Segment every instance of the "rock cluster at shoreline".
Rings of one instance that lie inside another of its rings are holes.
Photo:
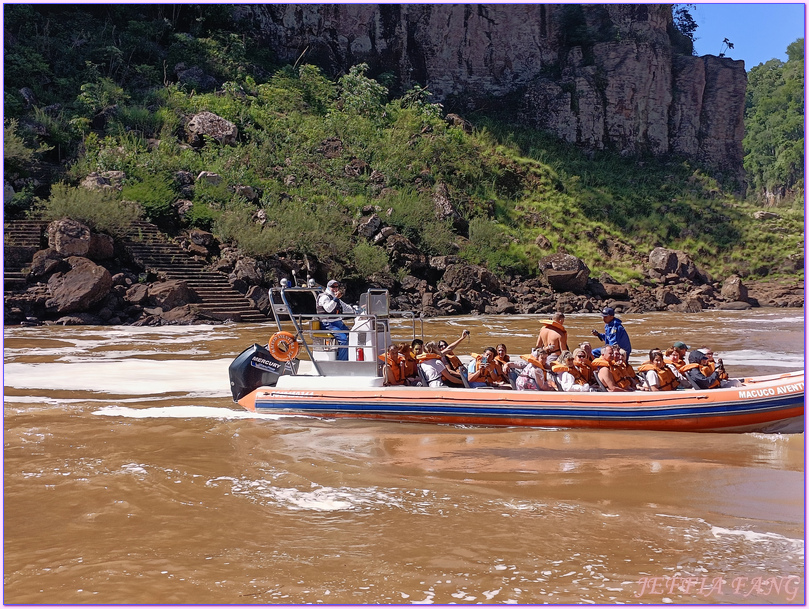
[[[577,257],[559,252],[540,260],[541,275],[537,278],[502,281],[484,267],[466,263],[455,256],[426,257],[405,238],[378,227],[369,230],[367,221],[362,228],[388,251],[390,257],[411,272],[396,282],[389,276],[369,277],[365,282],[348,281],[350,301],[371,286],[390,290],[392,309],[413,311],[424,317],[463,315],[533,314],[595,312],[608,305],[623,314],[656,311],[695,313],[705,309],[742,310],[754,307],[804,307],[804,280],[757,281],[745,283],[735,275],[718,282],[696,265],[685,252],[656,247],[643,265],[644,280],[638,285],[620,284],[606,273],[597,278],[590,277],[586,264]],[[200,313],[194,305],[201,298],[181,280],[167,281],[147,274],[124,255],[119,245],[106,235],[97,234],[79,223],[68,219],[52,222],[48,229],[49,247],[36,252],[27,270],[28,285],[22,290],[5,292],[4,323],[30,325],[48,324],[157,325],[223,322]],[[190,253],[209,260],[212,269],[227,274],[232,288],[247,297],[256,309],[268,314],[267,286],[294,275],[300,280],[307,278],[312,261],[277,259],[262,262],[241,254],[238,250],[213,243],[207,250],[189,235],[178,240]],[[312,273],[321,283],[328,279],[324,273]]]

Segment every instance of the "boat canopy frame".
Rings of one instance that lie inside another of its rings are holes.
[[[423,337],[423,320],[411,311],[390,311],[388,289],[369,289],[360,296],[359,307],[353,307],[355,312],[348,314],[318,314],[316,305],[318,296],[325,290],[322,286],[281,286],[269,288],[269,299],[275,324],[279,331],[285,331],[285,324],[291,324],[294,330],[295,339],[305,350],[314,369],[318,376],[329,376],[329,372],[352,375],[359,374],[365,376],[373,371],[375,376],[382,376],[383,362],[380,356],[384,354],[391,341],[389,322],[391,318],[410,319],[413,338],[417,338],[417,321],[420,326],[418,334]],[[337,345],[334,331],[319,327],[323,317],[331,319],[355,320],[354,327],[344,332],[349,336],[349,345]],[[351,361],[332,362],[321,357],[339,348],[348,349],[354,356]],[[364,357],[364,353],[370,349],[373,356],[370,360]],[[356,357],[362,349],[363,358]],[[298,375],[293,369],[292,374]]]

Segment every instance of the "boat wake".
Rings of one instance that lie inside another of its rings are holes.
[[[199,406],[176,406],[166,407],[132,408],[120,406],[106,406],[91,414],[101,416],[119,417],[128,418],[178,418],[187,419],[191,418],[216,419],[258,419],[277,420],[290,417],[290,415],[268,414],[262,414],[245,411],[234,410],[227,408],[219,408]]]

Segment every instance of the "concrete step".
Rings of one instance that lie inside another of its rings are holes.
[[[227,295],[229,296],[233,294],[233,290],[223,288],[213,287],[209,287],[195,286],[188,282],[189,287],[192,287],[198,294],[212,297],[216,297],[219,295]]]
[[[259,322],[268,320],[267,316],[252,307],[250,302],[240,293],[233,289],[224,273],[205,270],[204,262],[188,253],[177,244],[170,241],[152,225],[140,222],[132,225],[125,241],[125,246],[130,255],[146,268],[160,273],[170,280],[183,280],[197,293],[201,301],[194,304],[202,314],[218,319],[232,319],[237,316],[240,321]]]
[[[151,223],[140,221],[132,224],[120,241],[134,261],[148,269],[160,273],[169,279],[183,279],[198,295],[202,301],[195,305],[202,314],[220,320],[237,318],[241,321],[255,323],[268,321],[268,317],[252,307],[250,302],[240,293],[231,287],[226,274],[207,270],[203,261],[184,250],[177,244],[172,242]],[[26,276],[21,270],[30,263],[30,255],[47,244],[46,231],[49,221],[21,220],[4,223],[4,239],[6,247],[5,263],[15,263],[14,268],[6,268],[4,274],[4,290],[27,287]]]
[[[46,230],[49,222],[36,220],[15,220],[4,224],[4,241],[6,245],[41,248],[46,246],[47,241]]]
[[[239,300],[228,298],[204,298],[202,303],[197,303],[202,306],[230,307],[234,307],[240,309],[252,309],[245,300]]]

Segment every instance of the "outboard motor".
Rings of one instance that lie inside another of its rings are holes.
[[[290,362],[277,361],[266,348],[258,344],[254,344],[241,353],[229,366],[229,373],[231,389],[234,402],[238,402],[243,397],[249,394],[256,389],[263,386],[275,386],[279,377],[286,373],[296,374],[300,360],[295,359]]]

